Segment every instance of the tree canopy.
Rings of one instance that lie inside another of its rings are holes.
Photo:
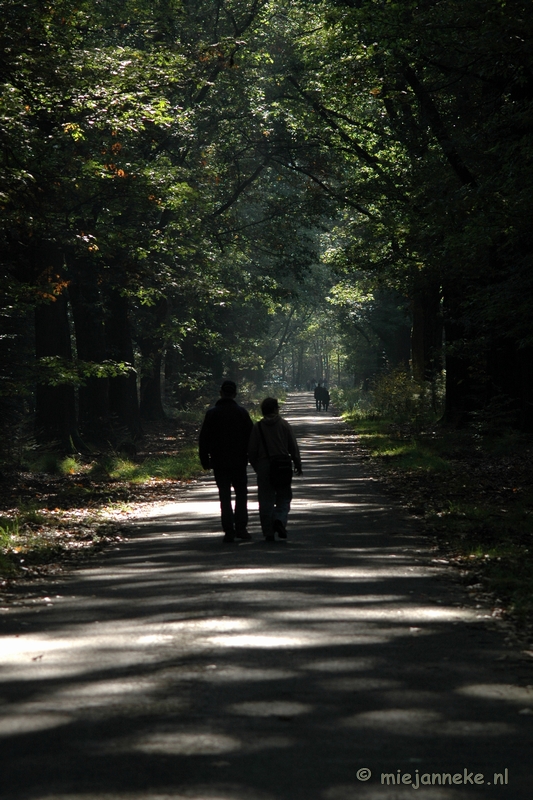
[[[477,0],[397,3],[373,0],[200,0],[28,3],[5,0],[2,11],[1,78],[2,337],[0,341],[1,396],[6,424],[21,414],[34,414],[37,436],[82,449],[88,440],[141,435],[143,419],[160,419],[172,406],[188,404],[225,375],[261,384],[271,374],[285,375],[290,360],[292,382],[300,387],[336,355],[335,381],[363,382],[382,370],[401,366],[417,381],[433,382],[446,373],[446,421],[457,422],[494,403],[506,404],[515,423],[528,428],[532,401],[531,232],[533,79],[531,7],[522,0]]]

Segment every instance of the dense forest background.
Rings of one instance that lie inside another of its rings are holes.
[[[0,438],[6,455],[13,439],[30,429],[37,442],[77,451],[141,437],[144,423],[209,399],[224,375],[256,388],[273,379],[301,389],[314,379],[363,393],[381,376],[401,375],[415,393],[425,392],[441,422],[460,426],[481,415],[530,432],[533,427],[532,203],[533,191],[533,10],[526,0],[290,0],[61,0],[52,2],[3,0],[0,40],[1,112]]]

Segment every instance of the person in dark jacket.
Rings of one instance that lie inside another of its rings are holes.
[[[287,539],[286,529],[292,496],[291,485],[276,487],[272,485],[270,474],[270,456],[283,455],[290,455],[297,475],[302,475],[302,464],[298,445],[290,424],[280,416],[278,400],[274,398],[264,398],[261,407],[264,418],[253,426],[249,446],[249,460],[257,475],[259,509],[260,521],[263,534],[267,541],[274,541],[276,532],[279,538]]]
[[[314,391],[314,397],[316,405],[316,410],[320,411],[321,409],[322,397],[322,389],[321,382],[318,382],[318,383]]]
[[[247,479],[248,443],[253,424],[248,411],[234,401],[238,390],[234,381],[225,380],[221,386],[219,399],[214,406],[207,411],[199,434],[199,455],[202,466],[206,470],[212,468],[219,493],[221,512],[221,521],[224,532],[224,542],[232,542],[237,538],[248,541],[251,537],[247,530],[248,515],[247,506]],[[232,486],[235,494],[235,510],[232,505]]]

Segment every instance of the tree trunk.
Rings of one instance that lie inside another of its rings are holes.
[[[75,389],[72,385],[62,384],[54,386],[46,383],[38,383],[35,392],[35,428],[37,440],[42,443],[52,444],[67,452],[86,450],[77,430]],[[35,308],[35,327],[36,355],[37,359],[56,356],[69,360],[72,358],[66,291],[63,292],[50,301],[42,303]]]
[[[162,420],[166,419],[162,398],[162,383],[161,378],[162,356],[162,352],[151,353],[149,348],[144,348],[145,340],[137,340],[140,347],[144,365],[150,364],[149,372],[141,376],[140,401],[140,414],[142,419],[151,421],[156,420]]]
[[[124,362],[132,366],[128,375],[109,378],[109,388],[110,410],[118,427],[115,433],[118,442],[129,437],[135,440],[141,437],[143,433],[140,419],[137,389],[137,378],[134,366],[134,354],[129,321],[127,298],[122,296],[117,289],[110,289],[108,296],[108,317],[105,324],[108,357],[118,362]]]
[[[478,377],[473,374],[471,361],[464,347],[464,343],[472,340],[472,331],[466,331],[464,326],[461,322],[460,301],[456,294],[444,292],[444,319],[445,341],[446,392],[444,413],[441,422],[460,427],[467,423],[472,412],[478,410],[483,406],[482,387]]]
[[[83,361],[98,363],[104,362],[107,357],[101,295],[94,270],[92,265],[77,261],[68,269],[71,280],[69,290],[74,322],[78,358]],[[110,434],[109,379],[90,377],[78,390],[79,406],[79,420],[81,429],[94,441],[107,441]]]
[[[442,371],[442,342],[443,330],[440,289],[437,284],[421,286],[413,292],[412,301],[412,317],[411,350],[413,376],[418,382],[434,381]]]
[[[502,427],[509,425],[516,426],[529,433],[533,428],[533,418],[531,411],[533,404],[533,348],[529,347],[519,348],[516,342],[511,339],[500,338],[491,342],[489,354],[487,361],[487,369],[490,379],[487,398],[494,416],[491,424]]]
[[[162,361],[165,344],[163,332],[163,327],[168,311],[168,304],[166,298],[161,298],[141,322],[142,331],[145,335],[137,336],[136,340],[142,355],[142,362],[140,392],[140,417],[145,420],[165,420],[166,416],[163,405],[162,392]]]
[[[304,345],[300,344],[298,352],[298,375],[297,384],[300,390],[304,383],[304,377],[303,373],[304,367]]]
[[[72,351],[68,309],[67,284],[64,273],[64,253],[52,242],[41,241],[34,243],[30,249],[28,262],[43,300],[35,308],[34,316],[35,332],[35,355],[37,360],[49,357],[56,357],[72,362]],[[72,384],[62,383],[56,386],[44,380],[35,386],[35,434],[38,441],[43,444],[53,445],[66,452],[86,452],[86,447],[78,434],[75,389]],[[58,378],[52,372],[49,377]]]

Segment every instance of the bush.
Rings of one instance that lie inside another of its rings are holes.
[[[371,392],[375,406],[380,414],[388,418],[396,424],[413,423],[418,427],[434,421],[442,402],[443,388],[428,382],[415,382],[405,370],[397,369],[380,376],[374,381]]]
[[[355,388],[333,388],[331,391],[331,400],[337,410],[353,419],[362,418],[375,418],[379,413],[375,407],[372,394],[370,392]]]

